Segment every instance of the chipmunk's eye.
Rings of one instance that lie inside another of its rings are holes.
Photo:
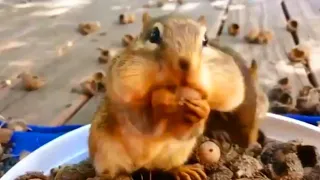
[[[162,39],[161,40],[161,36],[160,31],[158,27],[154,27],[151,32],[149,39],[150,42],[153,43],[160,44]]]
[[[204,39],[202,43],[203,46],[207,46],[208,42],[208,38],[206,33],[204,36]]]

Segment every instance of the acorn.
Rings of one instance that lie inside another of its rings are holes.
[[[133,14],[129,14],[128,17],[128,23],[133,23],[135,20],[135,15]]]
[[[92,33],[95,32],[100,29],[101,25],[100,22],[96,21],[97,22],[90,22],[84,23],[80,23],[78,27],[79,32],[83,35],[87,35]]]
[[[245,37],[246,41],[250,43],[256,43],[258,37],[260,32],[259,29],[255,28],[251,29],[250,30],[246,36]]]
[[[298,27],[298,22],[296,20],[290,19],[291,20],[287,21],[287,26],[286,27],[289,32],[296,32]]]
[[[235,36],[238,35],[240,28],[240,26],[236,23],[231,24],[228,28],[228,31],[229,35]]]
[[[132,43],[135,38],[131,35],[129,34],[128,34],[124,35],[124,37],[122,39],[122,44],[124,47],[128,46]]]
[[[22,73],[17,77],[22,79],[23,87],[24,85],[25,90],[30,91],[36,90],[42,87],[43,85],[44,87],[45,81],[43,79],[37,76],[33,75],[29,73],[23,72],[25,73]]]
[[[273,36],[271,32],[272,31],[265,30],[264,31],[260,31],[258,36],[257,39],[257,43],[262,44],[267,44],[272,40]]]
[[[110,58],[110,53],[108,49],[98,48],[98,51],[99,49],[101,53],[98,59],[99,61],[99,63],[104,64],[108,62]]]
[[[122,24],[127,24],[128,22],[128,16],[125,14],[120,14],[119,17],[119,23]]]
[[[298,46],[294,48],[288,53],[288,57],[291,62],[296,63],[300,63],[307,64],[309,56],[309,49],[306,47],[301,45],[299,46]]]
[[[7,128],[14,131],[18,131],[23,132],[31,130],[27,125],[25,121],[20,119],[13,119],[9,118],[7,124]]]
[[[119,17],[119,23],[122,24],[129,24],[134,22],[135,20],[135,15],[133,14],[120,14]]]
[[[200,164],[213,164],[218,162],[220,158],[221,154],[220,149],[218,145],[212,141],[205,141],[198,147],[197,156],[199,160]]]
[[[95,84],[96,88],[95,86],[96,91],[104,91],[105,89],[104,83],[103,82],[104,74],[101,72],[96,72],[93,76],[93,77]]]

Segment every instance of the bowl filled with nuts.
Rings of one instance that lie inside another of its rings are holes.
[[[257,147],[246,149],[240,153],[234,145],[230,146],[227,150],[233,149],[232,152],[225,153],[225,146],[216,141],[209,138],[197,145],[194,158],[206,168],[206,175],[220,179],[225,178],[219,176],[228,176],[227,179],[232,179],[235,177],[255,177],[267,179],[275,179],[281,176],[297,176],[301,177],[310,176],[303,171],[307,166],[312,169],[307,173],[311,173],[313,168],[317,170],[319,163],[319,158],[316,159],[320,145],[320,128],[309,124],[286,117],[269,113],[261,125],[262,130],[270,141],[264,145]],[[94,169],[89,161],[84,162],[88,157],[88,148],[87,142],[90,125],[86,125],[61,136],[41,147],[23,159],[7,172],[0,180],[10,180],[15,179],[20,176],[27,179],[33,178],[44,179],[49,177],[54,177],[54,179],[60,179],[56,177],[72,175],[72,179],[85,179],[95,177]],[[278,174],[277,168],[274,173],[270,173],[263,168],[272,166],[264,166],[264,163],[273,163],[279,161],[276,157],[280,156],[279,151],[284,158],[280,158],[282,163],[286,164],[285,158],[296,158],[298,162],[297,168],[293,168],[295,172],[290,172],[292,168],[284,169],[289,172]],[[249,166],[255,166],[249,171],[240,168],[246,167],[246,162],[251,162],[251,158],[254,162]],[[81,164],[81,168],[72,166],[60,166],[68,164]],[[270,157],[270,153],[278,154]],[[268,158],[276,158],[269,162]],[[284,148],[287,151],[280,151]],[[288,149],[290,145],[290,154]]]

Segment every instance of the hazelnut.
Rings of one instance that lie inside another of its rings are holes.
[[[83,35],[87,35],[91,33],[96,32],[101,27],[100,22],[90,22],[86,23],[80,23],[78,27],[79,32]]]
[[[287,24],[287,30],[290,32],[296,32],[298,27],[298,22],[295,20],[292,19],[288,21]]]
[[[238,24],[234,23],[232,24],[228,27],[228,33],[233,36],[234,36],[238,35],[240,28],[240,26]]]
[[[36,90],[42,87],[45,83],[45,81],[37,76],[35,76],[29,73],[22,73],[17,77],[22,79],[22,82],[24,86],[25,90],[30,91]]]
[[[125,45],[125,47],[130,45],[135,38],[131,35],[129,34],[128,34],[124,35],[124,37],[122,39],[122,43],[124,47]]]
[[[205,141],[200,145],[198,150],[197,155],[201,164],[213,164],[218,162],[220,158],[221,153],[218,145],[211,141]]]

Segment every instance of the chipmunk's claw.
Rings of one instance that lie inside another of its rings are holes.
[[[199,164],[195,164],[191,165],[183,165],[177,168],[171,170],[170,173],[172,173],[176,180],[203,180],[207,178],[207,177],[203,169],[203,168],[204,167]]]
[[[204,119],[208,118],[210,111],[210,107],[207,101],[203,100],[195,100],[185,99],[184,101],[184,105],[186,109],[185,118],[187,120],[191,122],[195,123],[203,119]]]

